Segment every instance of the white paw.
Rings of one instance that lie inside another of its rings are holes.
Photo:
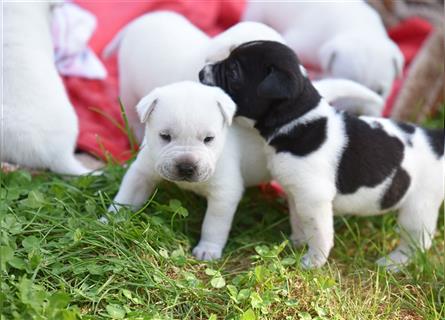
[[[122,206],[120,206],[116,204],[113,204],[108,207],[108,212],[111,213],[116,213],[120,210],[118,209]],[[108,218],[105,216],[103,216],[99,218],[99,222],[103,223],[104,224],[108,224],[109,222]]]
[[[201,260],[213,260],[221,258],[223,248],[219,245],[213,243],[200,241],[196,247],[194,248],[192,252],[196,259]]]
[[[318,268],[324,265],[327,261],[326,257],[325,257],[319,253],[316,253],[310,250],[302,257],[301,261],[301,265],[303,269],[311,269]]]
[[[291,234],[290,239],[295,247],[300,248],[298,247],[303,247],[307,242],[304,236],[304,235],[292,233],[292,236]]]
[[[98,219],[100,223],[101,222],[103,224],[108,224],[109,221],[107,217],[105,216],[103,216]]]
[[[111,213],[117,213],[122,206],[117,204],[112,204],[109,206],[107,211]]]
[[[395,272],[399,272],[400,271],[402,266],[407,265],[409,261],[409,255],[408,255],[400,250],[395,250],[392,252],[387,256],[382,257],[375,262],[379,265],[379,266],[384,267],[389,271]]]

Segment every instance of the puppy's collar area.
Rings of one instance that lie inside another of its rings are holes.
[[[283,100],[279,100],[272,102],[266,113],[257,120],[254,126],[267,141],[281,128],[292,121],[300,118],[318,106],[322,98],[318,92],[309,80],[305,78],[303,89],[298,97],[294,99]]]
[[[302,116],[291,121],[276,129],[272,134],[267,137],[267,143],[270,144],[272,140],[280,136],[286,136],[294,129],[299,126],[305,126],[309,123],[315,122],[321,119],[326,119],[330,112],[337,113],[337,111],[332,108],[329,104],[324,101],[322,101],[317,107],[308,112]]]

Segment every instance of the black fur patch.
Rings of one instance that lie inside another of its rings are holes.
[[[396,125],[403,131],[408,134],[413,134],[415,131],[415,126],[408,123],[399,122],[395,122]]]
[[[255,127],[266,140],[279,128],[310,111],[319,105],[321,97],[310,81],[302,74],[298,58],[292,49],[278,42],[270,41],[251,41],[243,44],[234,49],[227,58],[214,64],[210,68],[213,75],[211,82],[202,78],[203,83],[218,86],[224,90],[233,100],[237,106],[236,116],[241,116],[255,121]]]
[[[317,107],[320,103],[321,97],[308,79],[305,78],[302,91],[296,99],[284,100],[273,102],[271,103],[271,107],[262,117],[258,118],[255,127],[266,140],[271,135],[279,128],[293,120],[298,118]]]
[[[382,210],[388,209],[392,207],[399,202],[399,201],[404,195],[408,189],[409,185],[410,185],[411,179],[407,172],[402,168],[398,168],[391,182],[390,186],[389,186],[381,200],[381,204],[380,205]]]
[[[404,145],[400,140],[387,134],[382,128],[373,128],[366,122],[357,118],[344,114],[344,120],[348,141],[342,155],[337,173],[337,187],[340,193],[345,194],[350,194],[356,192],[361,186],[374,187],[381,183],[396,169],[400,166],[404,153]]]
[[[323,117],[308,123],[295,126],[287,135],[280,135],[271,140],[269,144],[275,148],[277,152],[289,152],[297,156],[304,156],[315,151],[323,144],[326,139],[327,131],[327,118]]]
[[[443,156],[444,154],[444,149],[445,139],[444,130],[443,128],[441,129],[424,129],[426,135],[428,139],[430,145],[432,149],[437,156],[439,158]]]
[[[393,121],[395,125],[397,125],[398,128],[403,131],[405,137],[405,141],[407,145],[411,147],[413,146],[412,139],[412,134],[415,132],[416,128],[414,125],[407,123],[395,121]]]

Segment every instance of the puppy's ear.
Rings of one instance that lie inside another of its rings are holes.
[[[283,71],[277,70],[274,67],[269,74],[263,80],[259,85],[257,89],[257,93],[259,97],[263,98],[272,99],[288,99],[294,96],[296,92],[297,88],[297,84],[287,75]]]
[[[139,116],[141,123],[145,123],[148,119],[150,115],[153,111],[157,103],[159,97],[159,93],[157,89],[155,89],[149,94],[142,98],[136,106],[136,110]]]
[[[395,48],[396,51],[394,57],[393,55],[392,61],[394,66],[395,78],[399,78],[403,75],[402,74],[404,63],[404,57],[403,55],[398,48]]]
[[[224,121],[229,127],[232,123],[232,122],[236,109],[236,105],[230,97],[220,89],[218,88],[214,88],[217,89],[216,98],[217,105],[223,115]]]

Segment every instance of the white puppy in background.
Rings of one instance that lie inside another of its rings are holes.
[[[377,12],[363,1],[358,0],[350,2],[326,1],[325,2],[305,1],[282,2],[278,3],[249,1],[243,20],[259,21],[268,24],[280,32],[284,37],[287,43],[299,56],[303,64],[321,67],[325,75],[354,80],[366,86],[385,98],[389,95],[394,79],[401,74],[404,62],[403,55],[396,45],[388,36]]]
[[[78,132],[77,118],[73,108],[67,96],[64,86],[55,66],[52,41],[50,31],[51,3],[25,3],[15,2],[4,4],[3,9],[4,16],[3,27],[3,82],[4,86],[2,105],[3,112],[1,128],[0,160],[35,169],[49,169],[54,172],[64,174],[77,175],[84,174],[90,171],[74,158],[74,153]]]
[[[118,56],[120,95],[130,123],[139,142],[142,140],[144,127],[139,121],[135,108],[138,101],[156,87],[184,80],[198,80],[198,74],[205,63],[218,61],[228,56],[233,48],[245,42],[256,40],[269,40],[284,43],[284,39],[273,29],[261,23],[251,22],[243,22],[235,25],[224,32],[213,38],[209,37],[182,16],[173,12],[160,11],[144,15],[133,21],[117,34],[104,51],[105,58],[118,51]],[[360,87],[350,82],[344,86],[351,88],[348,94],[340,94],[341,98],[347,96],[352,99],[346,110],[355,113],[373,115],[380,114],[383,107],[381,100],[372,97]],[[359,100],[352,100],[355,93]],[[324,89],[329,90],[329,85]]]
[[[135,111],[135,106],[139,100],[156,87],[183,80],[198,80],[198,73],[205,64],[207,60],[216,61],[228,56],[231,48],[245,42],[260,39],[266,39],[280,42],[284,41],[278,33],[269,27],[259,23],[251,22],[241,23],[230,28],[213,39],[208,36],[182,16],[173,12],[159,11],[141,16],[132,22],[116,35],[104,51],[105,58],[118,49],[120,96],[135,134],[140,142],[143,136],[143,127],[140,122]]]

